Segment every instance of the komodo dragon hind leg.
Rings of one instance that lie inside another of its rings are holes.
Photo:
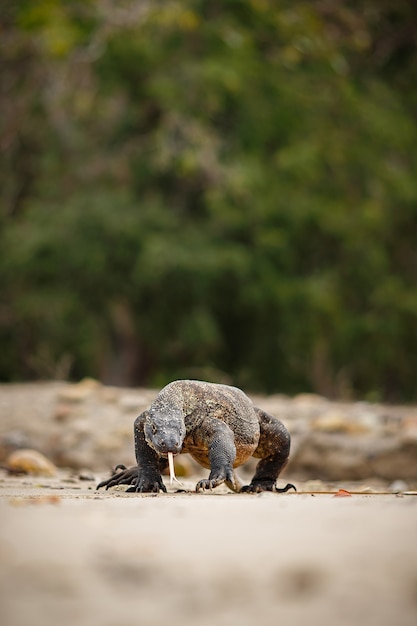
[[[290,450],[290,436],[287,430],[280,420],[255,407],[255,411],[258,417],[260,426],[260,437],[258,446],[252,456],[260,459],[254,476],[250,484],[241,488],[240,492],[255,493],[259,493],[263,491],[270,491],[278,493],[286,492],[290,489],[296,490],[295,486],[289,483],[283,488],[276,488],[276,481],[279,475],[287,464]]]

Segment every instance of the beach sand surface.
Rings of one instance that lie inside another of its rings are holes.
[[[184,481],[190,492],[153,495],[126,494],[123,490],[97,491],[93,482],[80,480],[61,470],[57,478],[9,477],[3,471],[0,483],[0,623],[4,626],[187,626],[266,625],[320,625],[415,626],[417,622],[417,495],[369,493],[335,497],[337,484],[326,493],[303,492],[302,483],[297,493],[233,494],[224,488],[201,494],[192,493],[195,479]]]

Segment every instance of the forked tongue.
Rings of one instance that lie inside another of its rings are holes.
[[[182,486],[184,485],[176,478],[175,474],[174,463],[173,454],[172,452],[168,452],[168,459],[170,475],[170,484],[172,485],[174,480],[177,483]]]

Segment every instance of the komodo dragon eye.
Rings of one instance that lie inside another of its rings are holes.
[[[155,435],[157,432],[157,428],[155,424],[152,424],[151,427],[152,434]]]

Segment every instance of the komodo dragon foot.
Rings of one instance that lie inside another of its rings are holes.
[[[123,484],[132,485],[136,484],[138,477],[138,470],[137,466],[129,468],[122,464],[118,464],[114,469],[113,473],[111,477],[99,483],[96,488],[97,490],[105,486],[106,490],[114,486]]]
[[[265,491],[269,491],[277,493],[282,493],[286,492],[291,489],[294,489],[294,491],[297,491],[296,487],[292,484],[288,483],[285,487],[281,488],[276,487],[275,481],[257,481],[249,484],[241,488],[240,493],[260,493]]]
[[[139,471],[137,466],[129,468],[119,463],[115,468],[114,472],[110,478],[99,483],[96,488],[99,489],[104,486],[107,489],[117,485],[133,485],[126,490],[126,493],[138,492],[141,493],[157,493],[160,491],[167,492],[166,488],[162,481],[161,477],[158,472],[144,471],[145,470]]]
[[[226,467],[224,468],[220,468],[216,470],[212,470],[208,479],[203,479],[198,482],[195,489],[196,492],[211,490],[224,482],[232,491],[237,492],[241,491],[241,484],[238,478],[232,469]]]

